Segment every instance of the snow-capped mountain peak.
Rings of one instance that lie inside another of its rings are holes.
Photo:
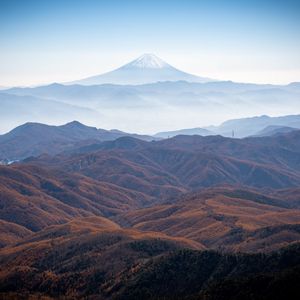
[[[178,70],[155,55],[153,54],[143,54],[143,55],[132,61],[110,72],[90,77],[70,83],[73,84],[89,85],[106,84],[123,84],[121,85],[131,84],[135,85],[151,83],[162,81],[178,81],[201,82],[205,82],[212,81],[208,78],[200,77]]]
[[[142,55],[141,56],[129,63],[122,67],[125,68],[140,68],[159,69],[169,67],[170,65],[165,62],[154,54],[147,53]]]

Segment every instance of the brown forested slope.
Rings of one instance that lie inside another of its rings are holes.
[[[195,193],[191,193],[178,200],[170,201],[162,205],[157,205],[150,208],[141,209],[125,213],[118,216],[118,222],[126,224],[140,230],[149,230],[163,232],[171,236],[184,237],[200,242],[209,248],[230,250],[231,251],[267,251],[274,250],[293,242],[300,241],[300,206],[296,206],[294,201],[285,200],[279,197],[264,195],[259,192],[246,189],[237,189],[228,187],[226,188],[211,188]]]

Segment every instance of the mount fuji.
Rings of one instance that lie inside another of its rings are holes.
[[[106,84],[136,85],[166,81],[177,81],[200,82],[202,83],[212,81],[212,79],[197,76],[178,70],[155,55],[153,54],[145,54],[113,71],[68,83],[69,84],[91,85]]]

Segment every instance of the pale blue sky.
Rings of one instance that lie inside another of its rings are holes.
[[[0,86],[31,85],[44,83],[69,81],[105,72],[115,68],[146,52],[154,53],[179,69],[202,76],[234,81],[253,82],[286,83],[300,80],[300,1],[279,0],[275,1],[229,1],[199,1],[188,0],[176,1],[130,1],[110,0],[104,1],[80,0],[65,1],[47,0],[0,0]]]

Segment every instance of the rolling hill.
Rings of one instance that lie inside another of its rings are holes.
[[[14,246],[0,250],[0,262],[1,266],[0,279],[0,295],[9,292],[24,292],[24,286],[26,285],[25,291],[33,294],[38,293],[56,297],[64,296],[68,298],[81,298],[87,295],[104,298],[108,295],[110,282],[117,283],[119,279],[125,272],[129,272],[147,261],[178,249],[205,249],[201,244],[185,239],[172,238],[160,233],[141,233],[132,229],[122,229],[116,224],[104,218],[94,217],[90,218],[77,219],[66,224],[52,226],[33,235]]]
[[[300,186],[300,146],[299,139],[300,131],[294,131],[289,133],[265,138],[258,138],[232,139],[219,136],[180,136],[156,142],[147,142],[128,137],[123,137],[119,139],[78,148],[55,157],[32,158],[30,161],[43,166],[66,170],[70,172],[78,172],[91,178],[112,183],[157,197],[174,195],[180,191],[193,190],[211,186],[228,184],[262,188],[283,188]]]
[[[162,232],[171,236],[182,237],[197,241],[209,248],[219,250],[249,252],[268,251],[278,249],[291,243],[300,241],[300,205],[299,198],[296,202],[283,200],[279,195],[269,195],[256,191],[228,187],[226,188],[212,188],[189,194],[178,199],[170,200],[166,203],[149,208],[134,210],[118,216],[118,222],[140,230]]]
[[[296,299],[299,295],[297,284],[300,275],[299,270],[299,245],[268,254],[223,254],[212,251],[199,251],[183,240],[172,239],[156,234],[139,235],[136,231],[131,230],[93,229],[83,234],[77,231],[75,223],[70,225],[65,229],[58,226],[51,228],[48,236],[37,236],[34,241],[29,240],[15,247],[0,250],[0,264],[6,268],[0,272],[0,295],[6,299],[21,299],[25,296],[35,298],[48,297],[55,299],[62,297],[66,299],[139,299],[158,300],[167,299],[208,299],[212,300],[221,299],[260,299],[264,300],[283,299]],[[91,221],[87,221],[86,226],[93,226]]]
[[[38,231],[50,225],[65,223],[77,217],[100,216],[112,216],[123,211],[134,208],[143,207],[151,202],[151,197],[144,194],[125,189],[115,185],[97,181],[78,174],[68,174],[64,172],[54,173],[49,170],[30,165],[21,165],[17,166],[0,166],[0,203],[1,201],[0,217],[3,228],[1,244],[3,245],[11,243],[10,234],[14,242],[32,231]]]
[[[282,296],[281,290],[284,285],[290,288],[286,295],[295,293],[293,287],[299,276],[300,208],[300,130],[263,137],[254,137],[235,139],[219,136],[179,135],[168,139],[149,142],[132,136],[124,136],[114,139],[121,132],[100,130],[74,122],[61,126],[49,126],[41,124],[27,124],[16,129],[4,136],[0,149],[21,156],[36,155],[14,163],[0,167],[0,296],[4,299],[40,298],[91,299],[187,299],[220,300],[222,295],[231,299],[251,299],[258,294],[264,295],[261,299],[275,299],[274,294]]]

